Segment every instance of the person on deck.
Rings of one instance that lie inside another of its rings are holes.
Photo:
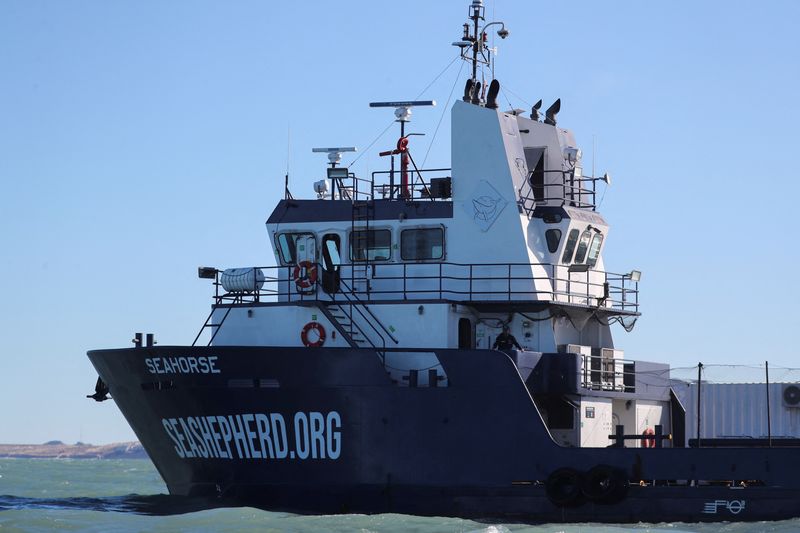
[[[516,347],[518,350],[522,350],[522,348],[517,341],[515,337],[511,334],[508,326],[503,326],[502,333],[498,335],[494,342],[493,349],[498,349],[504,351],[512,349],[512,347]]]

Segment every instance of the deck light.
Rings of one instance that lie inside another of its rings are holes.
[[[635,270],[633,270],[627,275],[631,281],[635,282],[639,282],[641,278],[641,271]]]
[[[563,149],[563,157],[571,163],[575,163],[582,158],[582,152],[579,148],[568,146]]]
[[[198,267],[198,278],[205,279],[215,279],[218,271],[215,267]]]
[[[568,272],[572,273],[579,272],[587,272],[591,266],[587,264],[573,264],[568,267]]]
[[[321,180],[314,182],[313,187],[314,191],[317,195],[318,199],[323,199],[326,197],[329,190],[328,185],[328,180]]]

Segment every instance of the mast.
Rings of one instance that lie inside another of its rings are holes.
[[[451,43],[461,49],[461,57],[466,61],[470,62],[472,71],[465,90],[464,100],[476,104],[482,103],[481,92],[481,85],[477,79],[479,64],[489,66],[491,65],[491,53],[496,53],[496,49],[488,48],[486,44],[487,36],[487,28],[493,25],[501,25],[497,33],[504,40],[510,33],[505,27],[504,23],[500,21],[489,22],[481,28],[481,23],[485,21],[483,0],[472,0],[469,10],[468,18],[471,22],[463,24],[463,34],[461,40]],[[467,49],[472,48],[472,53],[470,58]]]
[[[483,45],[483,41],[482,36],[479,35],[479,21],[483,19],[482,13],[483,9],[483,0],[473,0],[471,7],[472,9],[472,14],[471,18],[474,26],[474,32],[472,36],[473,42],[472,75],[473,85],[477,80],[477,73],[478,57],[479,51],[482,51]]]

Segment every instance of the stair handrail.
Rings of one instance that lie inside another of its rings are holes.
[[[358,348],[359,346],[355,341],[352,336],[344,327],[328,308],[327,305],[320,305],[319,308],[322,312],[339,332],[347,341],[349,345],[353,348]],[[349,317],[343,308],[342,311],[345,315]]]
[[[217,309],[217,306],[212,306],[212,309],[199,331],[191,345],[191,346],[195,346],[201,335],[206,328],[210,327],[217,328],[212,334],[206,346],[210,346],[228,316],[233,308],[232,306],[229,306],[222,319],[219,324],[209,324],[209,321],[212,320],[214,313]]]
[[[369,315],[383,330],[395,344],[399,344],[399,342],[378,318],[343,279],[339,281],[348,291],[341,291],[341,293],[350,304],[352,307],[354,304],[356,309],[362,317],[378,335],[382,340],[385,348],[386,343],[385,339],[375,326],[371,320],[360,310],[358,306],[363,307]],[[369,340],[362,330],[361,333]],[[358,326],[354,321],[353,323],[358,327]],[[348,317],[353,321],[352,320],[352,316]]]

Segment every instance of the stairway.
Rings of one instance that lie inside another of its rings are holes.
[[[342,280],[343,291],[339,293],[347,301],[318,302],[320,309],[337,330],[347,341],[352,348],[375,348],[383,358],[387,344],[387,339],[397,345],[399,342],[389,329],[384,325],[350,287]],[[371,333],[367,335],[366,329]]]
[[[327,305],[323,306],[329,313],[325,313],[343,337],[347,340],[351,347],[360,348],[367,347],[372,344],[357,325],[353,322],[352,315],[352,304],[342,304],[332,303]]]

